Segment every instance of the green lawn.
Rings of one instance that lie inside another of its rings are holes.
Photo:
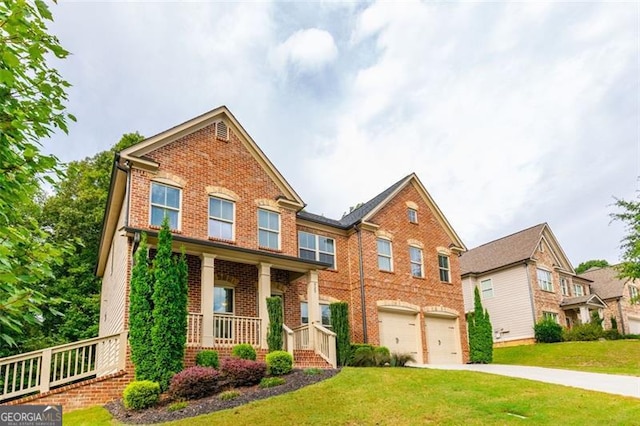
[[[537,366],[614,374],[619,374],[640,376],[640,340],[619,340],[615,341],[569,342],[546,344],[540,344],[494,349],[494,363],[503,364]]]
[[[640,401],[636,399],[481,373],[403,368],[345,368],[340,374],[331,379],[295,392],[228,410],[175,422],[169,424],[195,426],[200,425],[288,424],[295,425],[374,425],[383,424],[402,425],[425,424],[449,425],[520,424],[550,424],[577,425],[592,424],[623,425],[640,424]],[[103,409],[93,408],[70,413],[64,416],[64,425],[115,425]]]

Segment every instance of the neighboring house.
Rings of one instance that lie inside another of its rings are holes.
[[[619,273],[615,266],[600,268],[591,268],[579,276],[591,280],[592,291],[596,293],[609,305],[605,311],[603,326],[607,329],[611,328],[611,317],[616,319],[618,331],[625,334],[640,334],[640,303],[638,303],[637,298],[640,293],[640,284],[628,279],[619,278]]]
[[[462,363],[469,359],[460,272],[459,256],[466,248],[415,174],[410,174],[338,221],[304,211],[305,204],[226,107],[220,107],[127,148],[115,157],[96,274],[102,278],[100,333],[101,337],[128,329],[129,284],[133,253],[144,231],[153,248],[163,216],[168,216],[173,231],[174,250],[186,249],[189,272],[187,360],[191,360],[199,348],[218,348],[223,351],[238,343],[249,343],[265,351],[268,320],[266,298],[276,296],[283,300],[288,350],[311,349],[333,363],[327,344],[331,340],[329,302],[348,301],[352,341],[386,345],[393,352],[411,352],[419,363]]]
[[[534,343],[534,325],[544,318],[550,318],[567,327],[589,321],[594,310],[600,314],[607,306],[598,295],[590,291],[591,280],[576,275],[571,264],[548,225],[543,223],[472,249],[462,255],[460,261],[466,312],[474,309],[474,287],[479,288],[484,306],[489,312],[494,334],[494,344],[499,345]]]

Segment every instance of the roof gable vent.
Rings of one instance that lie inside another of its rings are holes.
[[[219,121],[218,123],[217,121],[215,128],[216,138],[224,141],[228,141],[229,139],[229,131],[228,127],[225,122],[221,121]]]

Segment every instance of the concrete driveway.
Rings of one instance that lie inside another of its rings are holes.
[[[449,370],[473,371],[506,376],[526,379],[607,393],[632,397],[640,398],[640,377],[594,373],[537,367],[509,365],[490,364],[442,365],[420,364],[413,367]]]

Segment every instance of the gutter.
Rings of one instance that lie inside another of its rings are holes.
[[[368,343],[367,322],[366,308],[365,287],[364,277],[363,260],[363,253],[362,240],[361,229],[355,224],[354,228],[358,236],[358,245],[359,269],[360,291],[362,316],[363,338],[363,343]]]

